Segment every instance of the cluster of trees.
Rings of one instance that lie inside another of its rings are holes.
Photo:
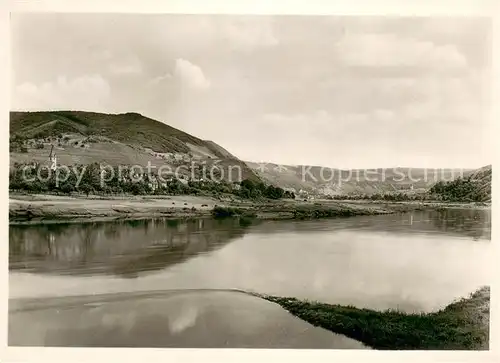
[[[162,195],[206,195],[219,196],[225,194],[234,194],[243,198],[251,198],[264,197],[273,199],[288,198],[294,198],[293,193],[286,192],[282,189],[271,185],[267,186],[262,183],[255,183],[250,180],[243,180],[238,188],[226,181],[216,182],[211,180],[195,181],[197,180],[182,181],[174,177],[159,179],[155,175],[139,174],[129,169],[116,167],[104,169],[97,163],[86,165],[74,165],[70,169],[62,168],[56,172],[48,169],[46,165],[36,164],[32,165],[15,163],[10,172],[9,189],[37,193],[45,193],[50,192],[68,194],[74,193],[95,194],[101,195],[105,194]]]
[[[382,193],[368,194],[341,195],[330,196],[329,199],[338,200],[372,200],[379,201],[377,200],[388,201],[420,201],[428,199],[428,196],[425,194],[414,194],[404,193],[398,192],[400,193],[388,193],[380,194]]]
[[[295,199],[295,194],[292,192],[286,191],[282,188],[271,185],[267,185],[262,182],[255,182],[249,179],[244,179],[240,184],[240,188],[236,194],[243,198],[256,199],[260,198],[279,199],[286,198],[291,199]]]
[[[248,179],[243,180],[238,186],[225,181],[217,182],[210,180],[198,181],[194,180],[186,181],[171,177],[167,181],[159,179],[153,175],[133,173],[130,169],[120,168],[107,169],[103,171],[98,163],[86,165],[74,165],[69,172],[67,168],[59,169],[57,173],[40,164],[29,165],[16,163],[10,172],[10,189],[38,193],[52,192],[68,194],[76,192],[88,194],[124,194],[145,195],[149,194],[188,195],[207,195],[218,196],[226,194],[233,194],[245,199],[256,199],[265,198],[272,199],[295,198],[294,194],[279,187]],[[447,182],[441,181],[432,186],[428,193],[398,193],[342,195],[329,196],[330,200],[372,200],[395,201],[413,201],[436,200],[452,202],[482,202],[489,199],[489,190],[482,181],[466,177]],[[19,138],[14,138],[15,142],[19,142]]]
[[[61,168],[57,172],[50,170],[46,166],[38,164],[33,165],[21,164],[15,164],[10,173],[9,189],[14,190],[19,190],[37,193],[51,192],[68,194],[76,192],[88,194],[132,194],[136,195],[163,194],[177,195],[186,194],[199,194],[204,190],[210,190],[216,192],[226,192],[229,185],[225,184],[219,186],[209,182],[203,189],[200,184],[192,183],[185,183],[175,178],[162,182],[152,175],[135,173],[129,169],[116,167],[102,170],[98,162],[93,164],[72,166],[69,171]]]
[[[22,136],[18,134],[15,134],[10,136],[9,143],[9,151],[12,152],[18,152],[27,153],[28,151],[26,144],[26,139]]]
[[[105,190],[107,191],[105,187],[101,186],[100,171],[98,164],[93,164],[85,166],[81,165],[74,165],[69,173],[67,170],[61,170],[57,173],[49,169],[46,165],[42,165],[37,163],[31,164],[20,164],[16,163],[10,172],[9,184],[9,188],[13,190],[20,190],[39,193],[50,192],[64,193],[79,192],[89,194]]]
[[[468,177],[461,177],[449,182],[441,181],[435,184],[429,191],[434,198],[439,200],[453,202],[482,202],[487,200],[490,198],[489,193],[490,187],[485,185],[481,180],[475,180],[470,176]]]
[[[36,135],[32,138],[29,139],[24,136],[17,133],[10,136],[9,144],[9,148],[10,152],[15,152],[28,153],[28,147],[33,147],[36,149],[45,149],[44,141],[48,142],[52,140],[44,134],[42,135]],[[62,145],[63,136],[61,134],[57,134],[56,137],[58,142],[58,146]]]

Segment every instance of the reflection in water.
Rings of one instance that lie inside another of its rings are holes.
[[[491,239],[491,210],[475,210],[471,209],[467,210],[462,210],[446,209],[441,211],[435,212],[431,215],[431,219],[436,227],[442,231],[447,232],[451,231],[451,232],[468,236],[476,240],[483,238],[486,239]]]
[[[362,343],[311,325],[293,316],[275,304],[239,293],[229,292],[167,292],[162,296],[151,296],[135,297],[124,294],[118,299],[107,299],[99,297],[91,297],[72,299],[63,298],[50,300],[50,306],[37,309],[21,309],[11,312],[9,319],[9,346],[118,347],[235,348],[290,348],[367,349]]]
[[[220,289],[235,288],[270,294],[378,309],[392,308],[407,311],[426,311],[442,307],[453,299],[467,294],[484,284],[490,284],[491,268],[491,219],[489,210],[450,210],[442,212],[421,212],[410,214],[370,216],[310,221],[263,221],[244,228],[238,220],[193,220],[187,221],[155,220],[113,223],[94,223],[66,225],[10,226],[10,297],[85,295],[95,293],[181,289]],[[178,326],[189,324],[193,312],[188,309]]]
[[[402,234],[412,234],[416,233],[434,235],[443,234],[466,238],[491,240],[491,210],[459,209],[450,209],[441,211],[420,211],[408,213],[371,216],[362,216],[328,220],[293,221],[287,222],[278,221],[262,223],[258,228],[251,229],[254,232],[267,233],[300,232],[306,232],[340,230],[367,230],[375,232],[386,232]]]
[[[236,219],[219,220],[187,220],[183,221],[160,219],[106,223],[58,224],[11,226],[9,247],[10,251],[10,269],[44,273],[89,275],[104,274],[113,274],[125,277],[135,277],[148,271],[160,270],[184,261],[189,258],[222,247],[234,238],[241,237],[245,232]]]

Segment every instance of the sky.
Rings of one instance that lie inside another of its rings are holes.
[[[492,163],[493,149],[489,116],[491,77],[491,22],[485,18],[293,16],[261,16],[142,14],[25,14],[11,14],[12,75],[11,96],[12,110],[78,110],[109,113],[138,112],[204,139],[213,140],[243,160],[349,168],[394,167],[478,167]]]

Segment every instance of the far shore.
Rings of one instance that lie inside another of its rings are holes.
[[[178,195],[122,196],[103,197],[99,196],[65,196],[34,194],[17,194],[11,193],[9,200],[9,220],[11,224],[27,222],[33,223],[51,221],[100,221],[128,219],[161,218],[199,218],[212,216],[215,206],[243,211],[253,218],[278,220],[285,219],[304,219],[400,213],[416,210],[434,210],[458,208],[488,209],[490,205],[477,205],[473,203],[406,202],[396,202],[351,200],[347,201],[335,200],[314,200],[310,201],[296,200],[262,201],[258,202],[231,198],[215,198],[207,196]]]

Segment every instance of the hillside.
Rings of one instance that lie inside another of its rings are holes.
[[[457,178],[456,180],[445,182],[439,182],[432,186],[429,192],[441,200],[455,202],[468,202],[472,201],[477,202],[491,202],[492,167],[491,165],[475,170],[469,173],[462,178]]]
[[[198,172],[204,164],[207,170],[216,163],[224,172],[223,179],[237,182],[240,178],[238,168],[242,171],[241,179],[262,180],[279,187],[320,195],[349,195],[391,193],[426,193],[432,186],[441,181],[451,181],[463,176],[476,180],[474,187],[478,194],[482,195],[481,200],[486,199],[491,195],[491,166],[476,170],[404,168],[393,168],[365,170],[346,170],[327,168],[319,166],[281,165],[269,163],[261,164],[241,161],[221,146],[211,141],[201,139],[165,124],[136,113],[113,114],[73,111],[50,111],[46,112],[10,112],[10,164],[36,161],[46,163],[52,146],[57,155],[58,163],[64,165],[99,163],[114,165],[140,165],[145,167],[150,163],[157,168],[163,165],[168,165],[174,170],[180,167],[181,174],[192,175],[191,165],[198,165]]]
[[[424,191],[440,180],[450,180],[460,176],[461,169],[442,169],[404,168],[383,168],[367,170],[347,170],[335,169],[318,166],[301,166],[269,164],[262,164],[247,162],[247,165],[251,168],[263,179],[284,188],[292,188],[297,191],[302,190],[315,194],[339,195],[360,194],[369,194],[389,192]],[[473,170],[463,170],[465,176]]]
[[[113,165],[139,165],[146,166],[148,162],[158,167],[165,164],[175,167],[182,165],[189,165],[193,162],[204,163],[209,166],[216,162],[226,171],[225,180],[232,172],[231,179],[236,181],[238,177],[237,167],[241,168],[243,178],[258,179],[254,172],[243,162],[213,142],[200,139],[163,123],[135,113],[114,114],[74,111],[49,111],[45,112],[10,112],[11,157],[11,163],[37,161],[46,162],[53,144],[60,164],[71,165],[76,163],[87,164],[94,162],[105,163]],[[18,147],[15,140],[22,140],[23,147]],[[231,170],[229,166],[236,167]]]
[[[482,168],[475,170],[470,174],[472,179],[478,182],[481,189],[482,190],[490,190],[491,192],[492,172],[492,167],[493,166],[489,165]]]

